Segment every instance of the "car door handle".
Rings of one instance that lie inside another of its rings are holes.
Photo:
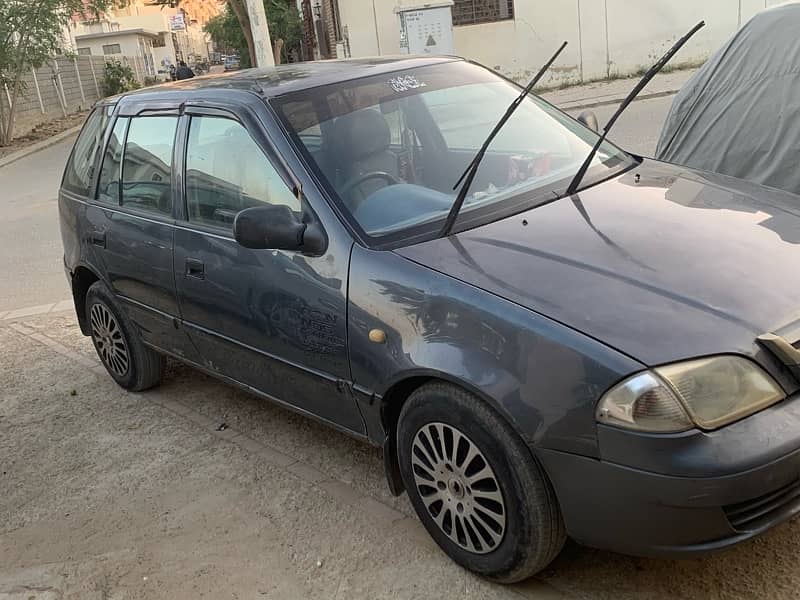
[[[106,248],[106,231],[99,231],[95,230],[90,235],[90,240],[93,245],[103,248]]]
[[[185,272],[187,277],[192,277],[198,279],[204,279],[204,263],[198,259],[186,258],[186,270]]]

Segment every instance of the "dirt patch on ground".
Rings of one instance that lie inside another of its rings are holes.
[[[15,138],[8,146],[0,146],[0,159],[35,143],[42,141],[62,132],[82,124],[88,114],[87,110],[67,116],[55,119],[39,125],[25,135]]]

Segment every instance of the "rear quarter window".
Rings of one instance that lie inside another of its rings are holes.
[[[76,141],[71,155],[66,167],[62,184],[62,188],[82,196],[91,196],[90,190],[94,175],[96,159],[101,149],[105,130],[113,110],[113,106],[97,107],[89,116]]]

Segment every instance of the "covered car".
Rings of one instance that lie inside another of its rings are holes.
[[[800,194],[800,170],[796,167],[800,148],[800,11],[800,3],[792,2],[762,11],[741,28],[685,85],[675,98],[658,142],[656,159],[724,174]]]

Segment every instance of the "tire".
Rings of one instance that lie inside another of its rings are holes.
[[[417,514],[430,535],[452,560],[469,570],[499,582],[512,583],[528,578],[545,568],[561,551],[566,539],[564,524],[553,489],[543,470],[527,446],[506,421],[484,402],[457,386],[442,382],[426,384],[413,392],[401,410],[397,434],[399,466],[404,483]]]
[[[103,365],[117,384],[127,390],[136,392],[145,390],[155,386],[160,382],[165,366],[165,360],[163,356],[143,344],[139,332],[120,308],[111,293],[103,282],[97,281],[88,289],[86,297],[86,313],[95,349]]]

